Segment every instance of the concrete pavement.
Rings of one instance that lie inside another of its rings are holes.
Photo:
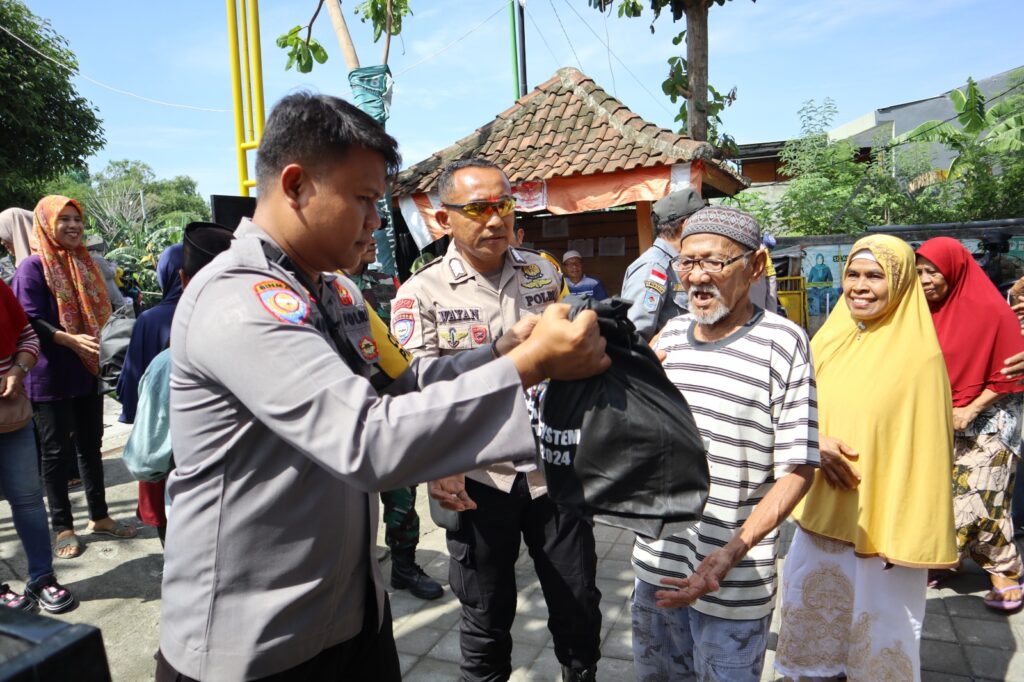
[[[54,561],[59,578],[82,602],[76,610],[55,618],[101,627],[114,682],[133,682],[153,679],[153,657],[158,641],[162,551],[153,529],[144,527],[136,540],[124,541],[102,536],[83,537],[88,547],[80,558]],[[967,682],[973,680],[1024,680],[1024,612],[1006,616],[987,609],[981,600],[989,582],[980,570],[975,567],[930,593],[922,645],[924,682]],[[418,557],[427,572],[446,585],[444,598],[424,603],[403,590],[392,594],[395,633],[405,681],[458,680],[458,602],[447,588],[447,558],[443,532],[431,523],[422,486],[417,504],[421,516],[422,530]],[[633,680],[629,605],[633,576],[629,562],[632,535],[609,527],[597,526],[598,584],[603,594],[602,653],[599,680]],[[547,612],[533,566],[524,551],[516,570],[520,598],[513,634],[513,680],[559,680],[559,671],[546,625]],[[104,446],[109,507],[115,519],[132,520],[138,491],[118,456],[128,430],[116,422],[117,405],[108,400]],[[25,559],[11,521],[9,505],[0,503],[0,578],[21,591],[26,570]],[[76,525],[83,530],[87,520],[83,493],[72,493]],[[771,666],[776,640],[772,635],[763,680],[778,680]],[[391,567],[383,565],[386,577]]]

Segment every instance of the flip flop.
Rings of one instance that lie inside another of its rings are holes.
[[[76,558],[83,553],[85,546],[77,535],[72,535],[56,541],[53,549],[53,553],[56,558],[63,559],[71,559]],[[75,547],[78,552],[68,555],[62,555],[57,552],[68,547]]]
[[[113,526],[109,528],[95,528],[90,529],[90,535],[107,535],[119,539],[131,539],[137,537],[137,528],[123,524],[119,521],[115,521]]]
[[[1018,610],[1024,603],[1024,599],[1019,598],[1012,600],[995,599],[985,598],[984,601],[985,605],[995,610],[1008,612]],[[1006,593],[1016,590],[1020,591],[1024,594],[1024,587],[1017,585],[1012,585],[1001,588],[993,586],[990,592],[1001,596]]]

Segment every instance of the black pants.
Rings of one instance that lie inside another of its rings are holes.
[[[101,454],[103,427],[103,399],[101,395],[91,394],[76,398],[34,403],[35,424],[38,432],[42,475],[51,513],[51,525],[55,532],[74,529],[68,490],[68,483],[76,457],[84,488],[90,520],[96,521],[109,517],[105,496],[104,475]]]
[[[377,626],[375,593],[372,584],[369,589],[363,629],[356,637],[325,649],[312,658],[294,667],[259,679],[253,682],[317,682],[329,680],[359,682],[365,681],[384,682],[401,682],[400,666],[394,637],[389,600],[385,594],[384,611],[379,630]],[[158,650],[155,682],[200,682],[176,671]]]
[[[462,603],[461,644],[463,678],[472,682],[507,680],[511,674],[512,640],[510,630],[515,616],[517,597],[515,565],[519,555],[521,535],[533,560],[549,612],[548,627],[553,636],[556,656],[560,663],[576,670],[594,668],[600,656],[600,592],[596,586],[596,553],[592,526],[588,521],[558,509],[547,495],[531,500],[525,476],[520,474],[509,494],[470,479],[466,480],[467,493],[477,503],[478,509],[460,514],[460,530],[447,532],[450,561],[450,587]]]

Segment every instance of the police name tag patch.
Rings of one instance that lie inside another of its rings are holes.
[[[253,288],[264,308],[280,321],[298,325],[303,323],[307,320],[309,312],[308,306],[304,300],[283,282],[276,280],[265,280],[255,284]]]

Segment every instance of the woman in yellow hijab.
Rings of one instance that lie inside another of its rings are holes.
[[[928,569],[953,566],[957,562],[952,503],[947,472],[952,462],[952,415],[949,381],[926,299],[916,281],[914,252],[903,240],[879,234],[861,239],[853,246],[842,276],[843,298],[811,343],[817,380],[822,467],[809,493],[793,514],[799,526],[788,556],[783,577],[782,620],[775,668],[788,677],[826,677],[844,674],[851,680],[920,680],[919,644],[925,608]]]

